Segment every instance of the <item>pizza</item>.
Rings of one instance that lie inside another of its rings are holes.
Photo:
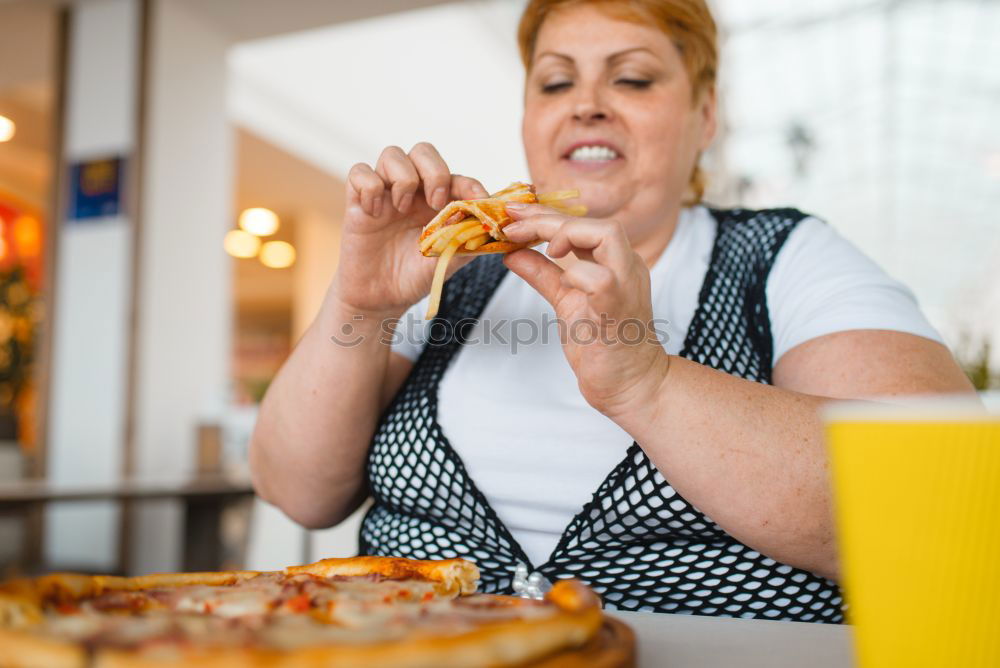
[[[486,198],[454,201],[443,207],[435,217],[424,226],[419,238],[419,250],[425,256],[439,258],[433,278],[426,318],[433,319],[438,310],[447,267],[454,255],[475,255],[510,252],[539,244],[540,240],[524,243],[511,243],[502,230],[512,220],[505,207],[510,202],[541,204],[572,216],[586,215],[586,206],[566,204],[565,200],[579,198],[579,190],[567,190],[536,194],[534,185],[516,182]]]
[[[285,667],[352,666],[418,667],[523,666],[583,645],[596,636],[604,620],[598,596],[574,579],[557,582],[542,600],[475,593],[479,572],[473,563],[461,559],[422,561],[382,556],[325,560],[272,572],[243,571],[168,574],[128,577],[59,574],[0,583],[0,666],[62,668],[87,666],[97,668],[185,666],[224,666]]]

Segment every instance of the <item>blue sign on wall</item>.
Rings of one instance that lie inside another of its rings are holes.
[[[103,159],[84,161],[70,165],[70,193],[67,219],[72,222],[116,216],[122,213],[124,205],[122,199],[125,161],[121,156]]]

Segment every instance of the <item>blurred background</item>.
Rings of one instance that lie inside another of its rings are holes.
[[[0,0],[0,571],[40,571],[61,568],[123,573],[243,565],[259,569],[354,552],[357,516],[332,531],[304,532],[250,493],[244,452],[261,393],[315,312],[335,268],[345,173],[355,161],[373,162],[385,145],[432,141],[456,172],[477,176],[491,190],[528,177],[519,138],[522,74],[514,33],[523,0],[330,2],[326,0]],[[707,200],[718,206],[798,206],[827,220],[911,288],[981,390],[1000,387],[1000,42],[1000,2],[985,0],[713,0],[722,33],[721,134],[703,162],[712,179]],[[489,86],[489,106],[461,102],[463,85]]]

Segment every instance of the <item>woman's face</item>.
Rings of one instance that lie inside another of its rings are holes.
[[[692,95],[691,84],[679,52],[672,39],[656,28],[612,18],[590,5],[558,10],[546,19],[538,35],[527,85],[522,133],[531,176],[539,192],[578,187],[592,217],[614,217],[631,229],[645,222],[654,225],[678,210],[698,155],[710,142],[715,130],[714,93],[702,94],[696,105]]]

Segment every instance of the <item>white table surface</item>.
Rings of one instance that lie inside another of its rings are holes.
[[[850,626],[661,614],[608,611],[610,615],[628,624],[636,633],[638,645],[638,668],[759,668],[849,668],[853,664]]]

